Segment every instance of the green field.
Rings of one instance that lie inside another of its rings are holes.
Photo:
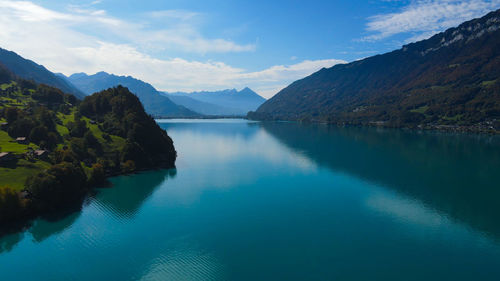
[[[424,114],[427,110],[430,107],[426,105],[424,106],[422,106],[416,109],[410,111],[412,112]]]
[[[33,163],[23,159],[19,159],[15,166],[16,167],[0,167],[0,186],[8,186],[15,189],[19,191],[24,188],[24,184],[26,180],[29,176],[48,168],[49,168],[51,164],[41,161],[37,161]]]
[[[27,145],[19,144],[4,131],[0,130],[0,152],[11,152],[17,154],[22,154],[26,152],[28,147],[29,146],[35,149],[39,148],[38,147],[37,145],[33,144]]]
[[[23,159],[21,159],[14,163],[0,166],[0,186],[8,186],[13,188],[16,190],[22,190],[26,180],[29,176],[49,167],[49,163],[41,161],[37,161],[33,163]],[[10,152],[18,155],[23,154],[27,151],[28,145],[18,144],[4,131],[0,130],[0,152]],[[39,147],[30,143],[31,148],[37,149]]]
[[[91,124],[90,119],[86,117],[82,116],[81,119],[87,122],[87,126],[93,134],[104,146],[105,150],[109,151],[112,150],[120,150],[125,144],[125,139],[121,137],[113,135],[110,136],[112,140],[112,145],[108,144],[108,142],[103,138],[104,132],[100,130],[98,124]],[[57,131],[63,136],[69,134],[69,131],[66,126],[69,122],[74,120],[74,110],[71,114],[67,114],[58,113],[57,116],[62,122],[63,125],[57,125]]]
[[[491,80],[489,81],[484,81],[481,83],[481,87],[482,86],[486,88],[493,86],[497,81],[498,80]]]

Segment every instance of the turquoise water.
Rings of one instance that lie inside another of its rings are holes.
[[[59,219],[37,220],[27,231],[0,238],[0,280],[500,280],[500,141],[499,137],[365,128],[337,128],[320,125],[302,125],[291,123],[252,123],[241,120],[170,120],[159,122],[174,140],[179,157],[176,170],[162,170],[112,178],[113,188],[99,189],[79,211]]]

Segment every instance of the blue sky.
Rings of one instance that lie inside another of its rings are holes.
[[[345,1],[225,1],[194,1],[190,0],[148,1],[109,0],[85,1],[0,1],[0,47],[12,50],[47,67],[52,71],[68,75],[77,72],[94,73],[104,71],[121,75],[131,75],[148,82],[160,90],[173,91],[211,90],[250,87],[268,99],[290,83],[325,67],[362,58],[396,49],[407,43],[425,38],[470,19],[481,16],[489,11],[500,8],[500,0],[429,0],[399,1],[395,0]]]

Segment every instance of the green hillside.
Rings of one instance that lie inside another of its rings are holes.
[[[346,64],[325,68],[288,86],[262,105],[257,111],[249,114],[250,118],[264,120],[298,120],[339,124],[372,125],[392,127],[449,128],[488,131],[499,131],[500,125],[500,10],[436,35],[429,39],[407,45],[399,50]]]
[[[161,167],[171,168],[175,166],[176,153],[170,138],[145,111],[137,97],[121,86],[100,92],[86,98],[82,101],[53,87],[21,79],[17,79],[4,68],[0,68],[0,80],[4,76],[0,89],[0,222],[15,220],[21,217],[57,210],[81,201],[90,189],[95,185],[103,182],[108,176],[140,170]]]

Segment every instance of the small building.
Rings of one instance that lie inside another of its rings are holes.
[[[14,155],[12,153],[6,152],[1,152],[0,155],[0,163],[4,163],[10,161],[14,159]]]
[[[17,139],[16,137],[16,142],[20,144],[29,144],[29,142],[26,137],[18,137]]]
[[[3,122],[1,123],[0,124],[0,129],[5,130],[6,130],[8,126],[8,122]]]
[[[41,159],[43,160],[48,159],[48,154],[50,153],[46,150],[36,150],[34,151],[34,155],[37,159]]]
[[[27,199],[31,198],[31,196],[29,192],[25,190],[24,190],[20,192],[19,191],[18,195],[20,199]]]

